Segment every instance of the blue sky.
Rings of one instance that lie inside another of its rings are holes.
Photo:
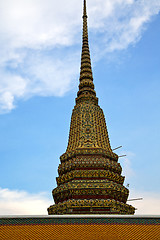
[[[7,0],[1,3],[0,23],[0,52],[1,56],[0,65],[0,153],[1,172],[0,177],[0,214],[46,214],[46,208],[53,203],[51,192],[56,186],[56,178],[60,155],[66,151],[71,115],[78,87],[81,48],[82,10],[82,2],[77,0],[71,1],[66,5],[66,1],[29,1]],[[138,208],[137,214],[160,214],[160,176],[159,172],[160,164],[159,158],[160,114],[158,110],[160,103],[160,50],[159,46],[160,38],[159,28],[160,14],[160,1],[126,0],[88,0],[89,30],[89,37],[94,81],[99,102],[105,114],[112,148],[122,145],[123,147],[115,152],[120,155],[124,154],[128,157],[118,159],[123,167],[123,172],[126,177],[125,185],[130,184],[131,197],[144,197],[143,201],[131,203]]]

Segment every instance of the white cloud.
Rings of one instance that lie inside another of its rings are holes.
[[[27,79],[23,79],[22,77],[17,74],[13,74],[2,71],[0,71],[1,80],[0,83],[1,88],[0,89],[0,113],[6,113],[11,110],[15,108],[15,104],[14,101],[15,97],[19,98],[24,97],[24,95],[27,83]]]
[[[78,80],[80,56],[80,51],[76,47],[80,45],[81,37],[80,33],[81,29],[81,23],[82,1],[74,0],[67,2],[63,0],[59,1],[53,0],[6,0],[0,2],[0,90],[0,113],[5,113],[15,108],[18,99],[27,98],[34,95],[45,96],[61,96],[71,89],[74,81]],[[114,0],[88,0],[89,23],[90,29],[94,34],[93,53],[94,59],[100,58],[107,52],[111,52],[127,48],[131,44],[136,43],[141,37],[146,23],[150,21],[154,15],[160,11],[160,0],[154,0],[150,1],[144,0]]]
[[[46,193],[31,194],[25,191],[14,190],[4,189],[0,188],[0,215],[47,215],[47,209],[52,203],[50,199],[48,198]]]
[[[12,94],[10,93],[12,92],[7,92],[7,91],[1,94],[3,95],[0,95],[0,113],[5,113],[15,108],[14,103],[13,105],[14,98]]]
[[[41,0],[7,0],[0,3],[0,13],[1,19],[0,32],[4,34],[2,39],[8,40],[12,47],[21,47],[38,48],[46,46],[61,45],[71,45],[74,32],[74,27],[80,20],[77,14],[77,11],[81,5],[74,1],[70,1],[70,3],[64,3],[62,6],[62,1],[49,0],[45,1]],[[73,33],[69,33],[72,31],[73,29]]]
[[[114,51],[126,49],[130,44],[135,44],[141,37],[143,32],[146,27],[146,23],[150,21],[154,15],[158,14],[160,10],[160,0],[148,1],[142,0],[138,1],[134,0],[123,1],[123,0],[108,1],[104,1],[100,0],[103,10],[99,7],[98,13],[93,16],[91,20],[91,27],[94,28],[96,27],[97,32],[101,33],[103,37],[99,38],[97,36],[96,40],[97,50],[95,54],[102,53],[100,57],[108,52],[112,52]],[[101,13],[101,17],[97,16]],[[96,21],[96,26],[95,24]]]
[[[130,204],[136,208],[137,209],[136,212],[137,215],[160,215],[160,193],[150,192],[138,191],[131,189],[129,199],[143,198],[143,200],[129,201],[128,200],[128,204]]]
[[[30,79],[34,79],[34,81],[31,81],[28,86],[30,93],[30,94],[34,95],[49,96],[53,95],[56,96],[61,96],[65,94],[66,92],[72,88],[73,84],[76,84],[76,74],[78,71],[78,66],[77,55],[75,54],[70,55],[72,56],[63,56],[63,59],[58,59],[60,58],[55,59],[50,56],[46,56],[40,53],[35,53],[35,55],[29,58],[29,65],[27,66],[27,70],[26,74]],[[74,78],[74,83],[73,81]],[[28,94],[28,89],[27,92]]]

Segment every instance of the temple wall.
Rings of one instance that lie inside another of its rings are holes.
[[[53,239],[60,240],[137,240],[160,240],[160,216],[126,216],[118,215],[120,216],[102,215],[66,215],[68,216],[58,215],[60,216],[54,215],[56,216],[0,216],[0,239],[11,240],[19,240],[28,239],[35,240],[42,239],[49,240]]]

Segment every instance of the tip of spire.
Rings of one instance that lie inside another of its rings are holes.
[[[83,13],[83,17],[87,17],[87,11],[86,4],[86,0],[84,0]]]

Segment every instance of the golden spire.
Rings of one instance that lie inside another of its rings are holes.
[[[118,156],[112,150],[110,145],[109,138],[103,111],[98,104],[98,99],[94,90],[88,39],[86,0],[84,0],[83,19],[83,36],[80,79],[79,90],[77,94],[76,103],[72,112],[68,145],[65,153],[60,158],[61,163],[59,165],[58,169],[59,177],[57,177],[57,187],[52,192],[55,204],[48,208],[48,212],[50,215],[55,214],[134,214],[135,209],[126,203],[129,191],[123,186],[124,178],[121,174],[122,169],[118,161]]]
[[[88,39],[88,35],[87,18],[87,13],[86,4],[86,0],[84,0],[83,13],[83,28],[82,45],[81,63],[80,79],[80,83],[79,87],[80,91],[78,92],[78,96],[87,91],[88,93],[92,95],[96,95],[95,91],[94,90],[93,77],[92,72],[90,55]]]

